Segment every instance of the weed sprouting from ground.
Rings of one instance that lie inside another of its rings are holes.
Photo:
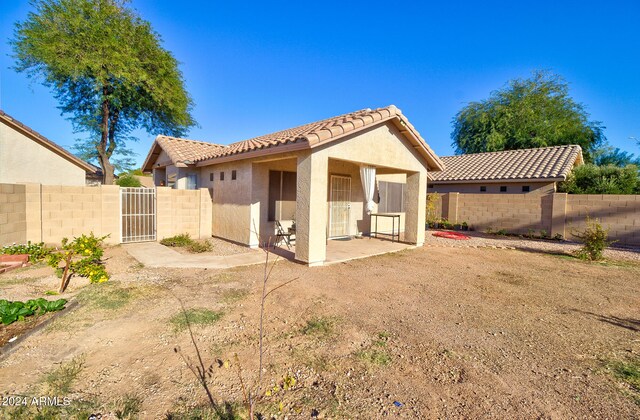
[[[222,299],[224,303],[229,304],[237,302],[245,298],[249,293],[249,291],[245,289],[230,289],[225,291],[222,295]]]
[[[190,325],[210,325],[215,323],[221,319],[223,315],[223,313],[219,311],[215,311],[204,308],[192,308],[176,314],[170,318],[170,322],[178,332],[184,330]]]
[[[377,339],[373,340],[370,345],[356,352],[355,356],[362,361],[369,365],[380,366],[385,366],[391,363],[392,359],[391,355],[387,347],[387,344],[390,336],[389,333],[383,331],[377,334]]]
[[[133,297],[131,289],[121,287],[115,282],[108,283],[92,284],[82,289],[77,298],[82,304],[92,306],[101,309],[112,310],[119,309],[128,304]]]
[[[302,329],[302,334],[307,335],[326,336],[331,334],[334,330],[335,324],[335,319],[330,317],[314,317],[306,322],[305,326]]]
[[[117,400],[116,400],[114,404],[115,407],[113,411],[117,419],[137,419],[141,408],[142,400],[140,397],[132,394],[126,394]]]
[[[71,393],[72,389],[72,385],[84,368],[84,356],[77,356],[70,361],[63,364],[56,369],[50,372],[45,376],[44,381],[53,395],[65,395]]]
[[[607,367],[610,372],[627,387],[629,392],[636,403],[640,406],[640,358],[636,358],[628,361],[614,361],[609,363]]]

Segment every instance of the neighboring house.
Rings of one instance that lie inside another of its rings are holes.
[[[96,167],[78,158],[60,146],[0,110],[0,183],[36,183],[50,185],[72,185],[81,186],[91,182],[91,177],[96,175]]]
[[[446,169],[442,171],[429,174],[428,191],[442,193],[454,192],[467,193],[535,193],[543,194],[556,192],[558,182],[564,181],[574,166],[583,164],[583,158],[580,146],[574,145],[549,147],[492,152],[441,157]]]
[[[427,170],[443,170],[443,164],[397,107],[391,106],[374,110],[367,109],[224,146],[209,143],[163,136],[157,136],[143,166],[143,172],[153,172],[155,185],[185,189],[192,188],[209,188],[213,203],[213,235],[255,247],[264,239],[274,234],[276,220],[288,227],[295,219],[296,229],[296,259],[312,265],[322,264],[326,257],[326,239],[367,234],[371,231],[368,206],[375,212],[373,184],[385,178],[396,185],[400,179],[404,186],[398,196],[402,203],[395,210],[402,211],[405,241],[417,244],[423,244],[427,177]],[[367,187],[363,188],[362,177]]]

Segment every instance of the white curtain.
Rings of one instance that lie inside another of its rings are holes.
[[[375,181],[376,171],[375,167],[362,165],[360,168],[360,172],[364,194],[365,197],[367,214],[371,214],[374,208],[375,204],[373,200],[375,187]]]

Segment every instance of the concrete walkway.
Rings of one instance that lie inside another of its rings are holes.
[[[222,269],[240,266],[259,264],[263,263],[266,255],[260,250],[255,250],[247,249],[246,253],[223,256],[200,255],[196,254],[192,255],[187,255],[179,253],[171,249],[156,242],[142,242],[123,245],[125,250],[134,258],[146,266],[157,268],[161,267],[168,268],[193,268]]]

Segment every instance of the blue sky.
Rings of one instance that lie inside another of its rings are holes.
[[[533,69],[549,69],[560,74],[570,82],[572,96],[587,107],[592,119],[604,122],[606,135],[612,145],[639,154],[640,148],[628,137],[640,135],[640,1],[593,2],[543,1],[529,2],[503,1],[395,2],[246,2],[133,0],[131,4],[163,36],[164,44],[179,59],[188,89],[195,102],[194,115],[200,126],[191,131],[187,137],[225,144],[364,108],[372,108],[396,104],[439,155],[453,154],[450,136],[452,118],[466,103],[487,98],[491,91],[503,86],[509,79],[528,76]],[[60,113],[50,91],[9,68],[13,65],[7,40],[12,36],[14,22],[24,20],[30,8],[27,0],[2,0],[0,19],[0,108],[66,148],[82,135],[73,133],[70,123]],[[141,132],[139,143],[132,145],[141,164],[155,136]]]

